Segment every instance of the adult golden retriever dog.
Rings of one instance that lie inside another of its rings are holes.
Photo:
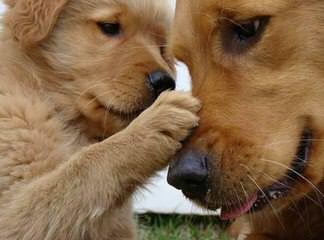
[[[169,172],[169,182],[183,191],[185,195],[201,205],[210,209],[222,208],[221,219],[226,220],[240,219],[230,230],[233,235],[240,230],[247,234],[246,239],[290,239],[317,240],[324,239],[324,182],[324,53],[324,0],[199,0],[178,0],[176,17],[171,42],[171,50],[177,58],[185,62],[189,67],[193,80],[193,94],[202,100],[203,108],[200,113],[200,125],[172,165]]]
[[[199,101],[187,94],[164,90],[175,88],[172,63],[164,49],[172,15],[166,1],[140,0],[14,0],[6,2],[9,8],[4,18],[4,28],[1,34],[0,47],[0,240],[127,240],[136,239],[131,212],[130,198],[135,189],[145,183],[154,172],[166,166],[170,158],[181,146],[181,142],[197,124],[198,118],[196,114],[200,106]]]

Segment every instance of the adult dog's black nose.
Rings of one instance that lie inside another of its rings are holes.
[[[160,95],[163,92],[167,90],[174,90],[176,86],[175,81],[168,73],[162,70],[158,70],[151,72],[148,76],[149,83],[153,90],[156,97]]]
[[[207,156],[206,154],[190,150],[181,154],[175,161],[170,164],[168,175],[168,183],[176,188],[185,192],[193,194],[196,193],[206,191],[207,186],[208,176]]]

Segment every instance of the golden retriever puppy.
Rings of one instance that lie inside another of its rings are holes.
[[[176,57],[188,64],[193,80],[193,94],[201,99],[203,107],[200,113],[200,125],[172,165],[169,174],[169,183],[182,190],[185,195],[201,205],[210,209],[222,208],[221,219],[232,220],[242,217],[229,231],[248,231],[247,239],[252,240],[270,239],[283,240],[291,239],[316,240],[324,239],[324,94],[324,0],[199,0],[178,0],[175,23],[171,43],[171,50]]]
[[[166,1],[140,0],[6,0],[9,8],[4,18],[4,26],[0,42],[0,230],[0,240],[131,240],[136,238],[131,211],[130,195],[156,171],[162,169],[181,146],[181,142],[197,124],[198,118],[196,114],[200,106],[199,102],[188,94],[166,91],[175,87],[172,63],[164,49],[172,13]]]

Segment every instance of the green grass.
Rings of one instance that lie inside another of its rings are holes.
[[[182,216],[156,215],[143,215],[138,217],[140,231],[139,234],[139,240],[228,240],[224,232],[220,230],[219,223],[215,217],[204,217]]]

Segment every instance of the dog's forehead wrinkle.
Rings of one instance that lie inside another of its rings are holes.
[[[140,1],[134,0],[107,0],[108,3],[112,1],[116,4],[123,4],[128,7],[132,10],[139,14],[138,16],[141,16],[146,18],[149,17],[153,20],[154,19],[171,19],[173,11],[172,10],[172,6],[170,1],[160,1],[144,0]]]
[[[97,0],[99,1],[91,0],[70,0],[69,5],[69,9],[74,11],[79,18],[80,13],[83,13],[83,15],[90,14],[98,15],[98,17],[105,14],[109,15],[109,8],[114,7],[121,7],[120,11],[125,10],[124,7],[130,12],[136,16],[137,20],[144,19],[144,22],[158,23],[162,23],[166,26],[170,25],[174,13],[172,5],[170,0],[164,1],[159,1],[145,0],[141,1],[131,0]],[[107,8],[107,10],[104,9]]]

